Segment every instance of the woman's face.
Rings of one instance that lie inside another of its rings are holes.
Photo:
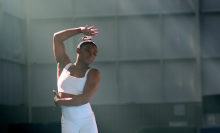
[[[87,64],[91,64],[95,59],[97,54],[97,47],[93,44],[87,44],[83,46],[79,49],[77,49],[77,53],[79,54],[79,59],[83,61],[83,62]]]

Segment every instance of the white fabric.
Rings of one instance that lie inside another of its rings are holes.
[[[85,104],[80,106],[61,106],[62,110],[62,120],[61,118],[62,126],[62,133],[98,133],[97,127],[95,119],[94,113],[92,110],[90,103]],[[82,94],[83,92],[84,86],[87,79],[87,75],[90,69],[87,70],[84,77],[83,78],[79,78],[72,76],[67,73],[68,72],[68,68],[72,65],[72,63],[68,63],[64,68],[57,82],[58,90],[59,93],[62,92],[71,94],[76,95]]]
[[[90,103],[85,104],[80,106],[61,106],[62,110],[62,117],[66,119],[68,119],[72,121],[86,118],[94,115],[94,111],[93,113],[91,106],[90,107]]]
[[[79,78],[72,76],[69,74],[68,73],[68,68],[73,64],[71,63],[68,64],[64,67],[62,72],[57,82],[58,90],[59,93],[62,92],[75,95],[78,95],[83,93],[84,86],[87,79],[87,75],[90,69],[87,70],[84,77],[83,78]]]
[[[98,133],[98,131],[95,118],[93,115],[92,117],[90,117],[78,120],[72,121],[66,119],[62,117],[61,121],[62,123],[62,133]]]

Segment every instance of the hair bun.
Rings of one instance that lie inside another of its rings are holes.
[[[82,39],[82,41],[92,41],[92,37],[90,36],[84,36],[80,39]]]
[[[82,39],[82,43],[81,41],[77,47],[78,48],[80,48],[82,44],[91,43],[95,45],[96,46],[95,42],[93,42],[92,37],[93,36],[85,36],[81,37],[78,41],[81,39]]]

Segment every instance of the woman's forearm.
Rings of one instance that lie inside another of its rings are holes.
[[[54,39],[57,41],[61,41],[62,42],[66,40],[71,37],[80,33],[82,33],[81,30],[80,26],[79,28],[75,28],[63,30],[55,33],[54,35]]]
[[[62,98],[58,100],[58,104],[62,106],[79,106],[85,104],[89,102],[86,97],[85,97],[81,94],[82,95],[78,95],[70,98]]]

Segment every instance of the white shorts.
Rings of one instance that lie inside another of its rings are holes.
[[[89,103],[84,105],[76,107],[70,107],[62,106],[62,116],[61,120],[62,128],[62,133],[98,133],[98,131],[95,117],[93,112]]]
[[[96,117],[92,116],[90,117],[78,120],[71,121],[66,119],[62,117],[61,121],[62,125],[62,133],[98,133],[98,131],[95,118]]]

